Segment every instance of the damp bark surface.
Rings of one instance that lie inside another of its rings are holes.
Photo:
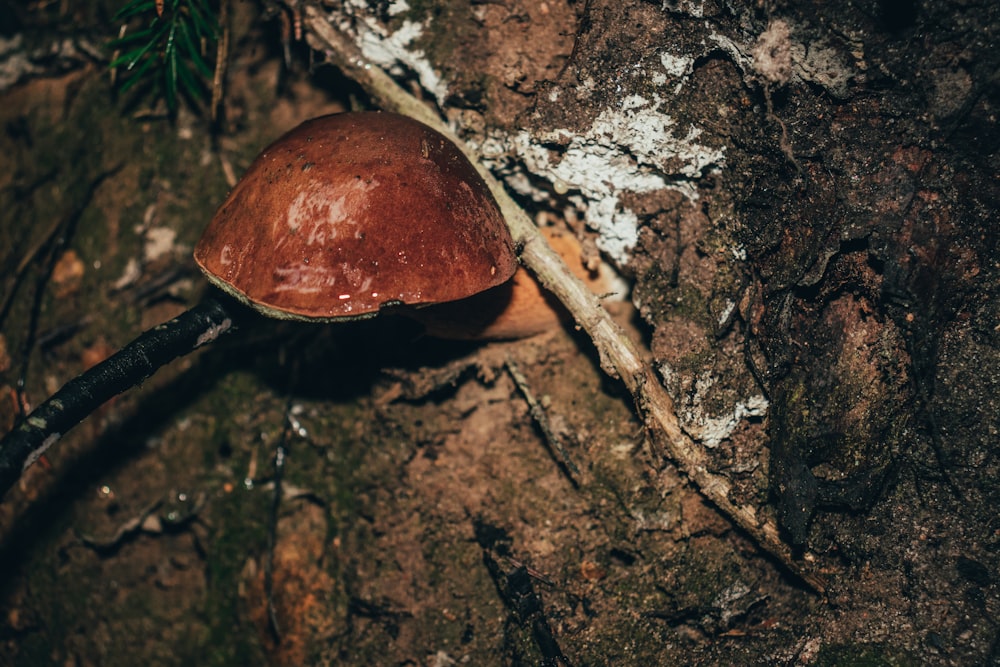
[[[338,327],[264,322],[161,372],[137,391],[114,400],[53,448],[0,504],[0,661],[4,664],[432,665],[641,664],[989,664],[1000,659],[997,504],[1000,356],[997,125],[1000,11],[987,2],[579,2],[411,2],[313,4],[382,67],[437,108],[539,221],[580,237],[584,263],[617,269],[623,285],[604,304],[640,346],[675,402],[683,432],[704,452],[711,472],[729,482],[729,500],[776,524],[795,559],[823,581],[823,595],[767,554],[663,457],[623,385],[605,374],[590,340],[571,325],[525,341],[455,344],[424,337],[414,324],[385,317]],[[317,34],[295,43],[295,12],[277,3],[233,3],[225,119],[216,127],[186,107],[172,121],[147,99],[114,95],[98,48],[117,33],[97,2],[12,10],[5,50],[0,163],[0,431],[16,423],[19,377],[29,407],[147,327],[170,318],[209,290],[189,256],[214,209],[261,148],[304,119],[365,104],[364,92],[330,65]],[[274,547],[268,535],[275,450],[288,451]],[[283,63],[282,24],[290,38],[291,68]]]

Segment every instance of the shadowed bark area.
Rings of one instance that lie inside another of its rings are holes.
[[[329,330],[283,323],[252,328],[224,347],[172,368],[89,419],[20,482],[0,506],[4,663],[207,664],[987,664],[998,659],[997,439],[1000,396],[997,132],[1000,8],[967,2],[744,3],[672,1],[410,2],[311,4],[366,55],[438,111],[537,221],[582,239],[581,265],[613,265],[628,281],[621,298],[601,301],[642,350],[673,401],[681,429],[729,504],[712,504],[653,444],[662,434],[639,418],[628,387],[607,376],[587,334],[569,327],[533,339],[488,345],[441,343],[388,318]],[[0,353],[0,428],[16,422],[19,373],[26,367],[24,398],[31,405],[144,328],[173,317],[205,288],[188,256],[204,224],[259,149],[302,120],[367,101],[362,90],[331,65],[327,42],[304,21],[303,42],[295,42],[298,3],[233,3],[225,119],[217,133],[188,109],[171,122],[131,98],[115,99],[98,62],[82,48],[45,61],[57,34],[96,44],[117,32],[95,8],[8,3],[24,59],[39,69],[4,89],[0,190],[0,250],[5,306]],[[776,525],[793,564],[821,576],[827,593],[819,597],[732,521],[734,507]],[[266,556],[271,459],[279,441],[289,451],[274,554]],[[88,190],[94,175],[122,163],[121,172]],[[37,301],[37,340],[27,331]],[[284,68],[283,34],[294,66]]]

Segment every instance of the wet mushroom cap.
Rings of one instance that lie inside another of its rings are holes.
[[[385,112],[361,112],[325,116],[305,122],[270,145],[254,161],[212,219],[195,249],[194,257],[211,281],[223,290],[275,318],[315,320],[355,319],[374,315],[384,305],[441,303],[464,298],[508,281],[517,266],[512,240],[492,195],[467,158],[446,137],[410,118]]]

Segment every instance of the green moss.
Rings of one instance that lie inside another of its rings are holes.
[[[207,629],[206,641],[193,652],[194,663],[210,666],[243,665],[257,665],[266,663],[260,646],[245,639],[257,635],[240,607],[238,592],[242,583],[242,573],[248,557],[263,553],[266,547],[266,535],[270,496],[265,493],[238,490],[216,501],[217,524],[220,528],[214,533],[206,555],[206,566],[208,585],[205,603],[202,613]]]

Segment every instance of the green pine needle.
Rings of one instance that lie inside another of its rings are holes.
[[[116,70],[123,67],[120,90],[124,92],[134,87],[153,92],[164,99],[171,114],[176,112],[181,99],[196,102],[202,100],[213,75],[213,65],[206,61],[203,52],[218,39],[219,31],[216,11],[208,0],[162,0],[162,14],[158,14],[155,0],[130,0],[116,14],[113,20],[123,22],[127,27],[123,35],[107,44],[115,53],[109,68]]]

